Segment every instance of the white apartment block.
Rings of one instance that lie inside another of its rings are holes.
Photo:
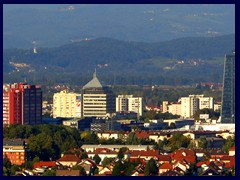
[[[181,100],[181,116],[184,118],[192,118],[195,113],[198,109],[205,109],[203,108],[213,109],[213,107],[214,101],[212,97],[204,97],[204,95],[189,95],[189,97],[182,97]]]
[[[199,100],[199,109],[206,109],[204,108],[209,109],[214,109],[214,102],[213,97],[200,97],[198,98]]]
[[[139,116],[142,116],[142,97],[133,97],[133,95],[118,95],[120,96],[116,97],[116,112],[127,111],[131,112],[130,111],[138,113]]]
[[[70,118],[75,117],[81,117],[81,94],[71,93],[69,93],[65,90],[58,93],[54,93],[53,100],[53,118],[60,117]]]

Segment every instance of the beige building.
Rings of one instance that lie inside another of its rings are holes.
[[[82,110],[81,108],[82,113],[82,117],[95,117],[100,118],[111,117],[115,111],[115,96],[114,94],[109,87],[103,87],[99,81],[97,77],[95,72],[93,75],[93,79],[84,86],[82,90]]]
[[[118,95],[120,96],[116,97],[116,112],[120,112],[125,111],[138,113],[139,116],[142,116],[142,97],[133,97],[133,95]]]
[[[162,113],[164,113],[168,112],[168,101],[163,101],[162,104]]]
[[[69,93],[65,90],[58,93],[54,93],[53,100],[53,118],[60,117],[70,118],[75,117],[81,117],[81,94],[71,93]]]
[[[181,117],[181,103],[173,103],[169,105],[168,106],[168,112],[174,115],[180,115]]]

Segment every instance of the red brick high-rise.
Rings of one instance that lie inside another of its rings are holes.
[[[8,85],[4,85],[3,90],[3,125],[18,124],[24,125],[27,124],[31,125],[32,124],[40,124],[42,121],[42,93],[41,88],[34,85],[28,85],[24,83],[16,83]]]

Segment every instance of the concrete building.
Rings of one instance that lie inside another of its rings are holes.
[[[181,100],[181,117],[186,118],[192,118],[195,113],[198,109],[205,109],[203,108],[213,109],[214,107],[214,99],[211,97],[204,97],[204,95],[189,95],[189,97],[182,97]]]
[[[116,99],[116,112],[135,112],[140,116],[142,116],[142,97],[133,97],[133,95],[118,95],[118,97]]]
[[[204,96],[198,98],[199,100],[199,109],[206,109],[204,108],[209,109],[214,109],[214,101],[213,97],[202,97]]]
[[[64,90],[59,93],[54,93],[53,100],[53,118],[60,117],[68,118],[75,117],[80,118],[81,116],[81,94],[73,93],[69,93],[65,90]]]
[[[168,112],[168,101],[163,101],[162,104],[162,113],[164,113]]]
[[[5,85],[3,87],[3,125],[18,124],[24,125],[29,124],[29,125],[36,124],[40,124],[42,121],[42,92],[40,87],[33,85],[28,85],[24,83],[13,83],[15,84]]]
[[[181,116],[181,103],[173,103],[169,105],[168,106],[168,112],[174,115],[178,115]]]
[[[112,90],[108,87],[103,87],[99,81],[96,75],[96,72],[94,72],[93,77],[93,79],[84,86],[82,90],[82,107],[81,111],[82,113],[82,117],[92,117],[103,118],[112,117],[113,113],[115,113],[116,110],[115,105],[115,98],[116,98]]]

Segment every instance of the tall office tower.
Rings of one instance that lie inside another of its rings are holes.
[[[127,112],[125,111],[134,112],[136,113],[140,116],[142,116],[142,97],[133,97],[133,95],[118,95],[120,96],[116,97],[116,112],[120,112],[124,111]]]
[[[223,86],[222,101],[221,122],[224,123],[235,123],[235,51],[233,51],[233,54],[227,55],[225,56],[224,65]]]
[[[5,85],[3,87],[3,125],[18,124],[24,125],[27,124],[31,125],[34,124],[40,124],[42,121],[42,93],[41,88],[34,85],[29,85],[22,83],[13,83],[15,84]]]
[[[54,118],[59,117],[71,118],[72,117],[81,117],[81,94],[71,93],[69,93],[65,90],[58,93],[54,93],[53,100],[53,116]]]
[[[96,75],[96,72],[94,72],[93,77],[93,79],[84,86],[82,90],[82,107],[81,111],[82,113],[82,117],[96,117],[100,118],[107,117],[111,117],[114,112],[115,114],[116,109],[115,108],[115,96],[111,89],[108,87],[103,87],[99,81]]]

